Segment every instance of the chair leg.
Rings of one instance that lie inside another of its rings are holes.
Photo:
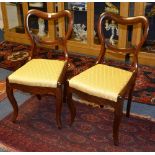
[[[126,117],[129,117],[130,115],[131,104],[132,98],[132,94],[134,89],[135,83],[131,86],[131,89],[129,91],[128,101],[127,104]]]
[[[60,88],[57,88],[56,93],[56,120],[58,128],[61,129],[62,128],[61,117],[62,103],[62,99],[63,95],[62,94],[62,87],[58,87]]]
[[[37,94],[36,96],[38,100],[41,100],[41,95]]]
[[[66,81],[64,84],[63,99],[63,102],[66,103],[67,101],[66,102],[67,98],[67,89],[68,85]]]
[[[123,102],[119,103],[119,105],[115,108],[114,115],[113,130],[113,135],[114,145],[118,146],[119,144],[119,128],[123,113]]]
[[[6,81],[6,88],[7,96],[13,108],[14,112],[13,113],[12,122],[14,122],[14,124],[16,120],[18,115],[18,105],[13,94],[13,89],[10,85],[8,79]]]
[[[67,103],[71,114],[71,118],[70,127],[74,121],[76,114],[76,109],[73,101],[72,100],[72,93],[70,88],[68,86],[67,91]]]

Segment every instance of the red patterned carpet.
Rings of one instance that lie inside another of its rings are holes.
[[[139,65],[139,71],[137,80],[133,96],[133,101],[142,103],[155,105],[155,68],[142,65]],[[15,70],[19,67],[24,64],[27,55],[26,54],[30,49],[30,47],[25,45],[16,43],[8,42],[2,42],[0,46],[0,66],[1,68],[5,68],[11,70]],[[86,56],[82,56],[74,54],[70,54],[69,56],[70,60],[70,66],[68,72],[68,77],[71,77],[79,73],[88,68],[94,63],[95,59],[91,57]],[[62,59],[63,59],[63,55],[59,52],[51,52],[40,54],[40,57],[44,58],[57,59],[55,58]],[[109,60],[109,64],[112,65],[121,66],[119,67],[124,67],[124,63],[120,62],[115,62],[111,60]],[[45,49],[42,50],[45,51]]]
[[[14,149],[17,151],[99,151],[151,151],[155,152],[155,122],[152,122],[146,119],[131,116],[131,118],[127,118],[124,116],[121,124],[120,131],[120,146],[117,147],[113,145],[112,136],[112,127],[113,113],[108,110],[101,109],[97,108],[95,109],[81,104],[77,104],[77,116],[73,125],[71,128],[68,126],[69,118],[69,114],[68,109],[66,105],[64,105],[62,115],[63,128],[60,130],[56,128],[55,117],[55,99],[51,96],[44,96],[40,102],[37,98],[33,97],[27,101],[20,107],[18,120],[16,124],[13,124],[10,120],[10,116],[9,116],[0,122],[0,141],[3,145],[9,147],[13,150]]]

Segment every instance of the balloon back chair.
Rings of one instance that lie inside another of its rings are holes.
[[[72,95],[73,93],[77,95],[81,98],[89,102],[85,103],[91,102],[100,106],[109,105],[113,107],[114,109],[113,136],[114,144],[119,146],[119,127],[123,112],[123,102],[126,95],[128,94],[127,112],[126,114],[129,118],[132,95],[136,79],[138,68],[138,53],[143,44],[146,39],[148,32],[148,20],[144,16],[130,17],[126,18],[121,16],[110,13],[102,13],[98,21],[98,34],[101,46],[100,53],[96,61],[95,65],[94,65],[88,69],[68,80],[67,100],[71,114],[71,125],[74,121],[76,114],[76,108],[72,99]],[[143,34],[139,43],[140,44],[127,48],[119,48],[116,46],[111,44],[108,39],[105,39],[105,35],[103,34],[102,25],[106,19],[112,20],[122,25],[134,25],[140,23],[142,24]],[[106,64],[105,58],[106,48],[114,52],[122,53],[126,54],[129,53],[133,55],[133,61],[130,66],[129,70],[127,70]]]
[[[40,99],[42,94],[52,94],[56,96],[56,120],[58,128],[61,128],[62,124],[61,123],[61,111],[62,107],[63,89],[62,87],[65,81],[65,75],[67,70],[68,64],[68,56],[67,47],[66,45],[69,38],[71,34],[73,25],[73,21],[72,16],[70,12],[66,10],[56,13],[48,13],[33,9],[33,10],[28,11],[27,15],[25,19],[25,28],[31,41],[32,45],[32,49],[30,53],[29,61],[27,63],[7,77],[6,82],[6,87],[7,95],[13,107],[14,112],[13,115],[13,122],[15,122],[18,114],[18,107],[17,103],[13,94],[13,89],[21,90],[27,92],[34,94]],[[29,27],[29,19],[31,15],[35,16],[34,15],[45,20],[52,20],[54,21],[59,19],[60,18],[68,18],[68,29],[65,35],[65,36],[56,39],[52,41],[50,40],[44,40],[39,37],[32,32]],[[37,48],[41,46],[41,47],[46,45],[52,47],[52,46],[56,46],[58,45],[62,47],[65,56],[65,60],[51,60],[47,59],[35,58],[37,55]]]

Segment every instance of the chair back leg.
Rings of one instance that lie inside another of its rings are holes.
[[[67,85],[68,87],[67,83],[68,85],[67,80],[68,79],[64,78],[66,79],[64,83],[63,98],[63,102],[66,103],[67,101]]]
[[[70,112],[71,116],[70,127],[74,121],[76,114],[76,108],[73,101],[72,100],[72,92],[70,88],[68,86],[67,89],[67,102]]]
[[[129,91],[129,92],[127,104],[126,117],[130,117],[130,113],[131,105],[132,98],[133,94],[132,96],[135,84],[134,82]]]
[[[36,96],[38,100],[41,100],[41,95],[37,94]]]
[[[61,86],[57,88],[56,91],[56,118],[57,126],[60,130],[62,127],[61,118],[62,104],[63,98],[62,100],[63,95],[62,92],[63,94],[62,90],[62,86]]]

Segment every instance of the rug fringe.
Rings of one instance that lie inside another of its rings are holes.
[[[13,152],[22,152],[18,150],[13,147],[11,147],[6,144],[3,144],[0,140],[0,149],[3,149],[4,151]]]

